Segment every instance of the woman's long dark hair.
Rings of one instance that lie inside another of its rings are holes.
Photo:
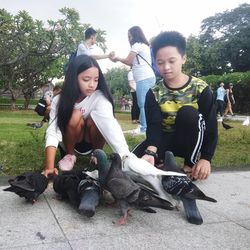
[[[101,90],[105,97],[109,100],[112,105],[114,111],[114,104],[112,96],[109,90],[102,72],[96,60],[91,57],[87,55],[79,55],[73,60],[68,69],[66,73],[64,83],[61,91],[59,103],[58,105],[57,124],[63,135],[65,134],[66,128],[72,115],[73,109],[76,102],[79,98],[81,94],[78,83],[78,75],[82,72],[92,67],[96,67],[99,72],[99,77],[98,82],[97,89]]]
[[[129,31],[132,37],[132,41],[130,41],[130,45],[132,46],[133,44],[137,42],[139,43],[143,43],[149,46],[149,43],[146,38],[142,30],[139,26],[134,26],[130,28]]]

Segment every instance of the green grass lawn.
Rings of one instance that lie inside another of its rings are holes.
[[[0,175],[15,175],[30,170],[43,170],[44,154],[44,137],[47,124],[45,124],[41,129],[34,129],[25,125],[28,123],[39,121],[43,118],[39,116],[33,111],[31,110],[14,111],[6,110],[0,110],[0,164],[4,169],[0,171]],[[219,138],[217,148],[212,163],[214,169],[224,169],[229,168],[240,169],[244,168],[246,169],[250,167],[250,127],[241,126],[241,122],[235,122],[229,121],[227,122],[235,128],[226,131],[219,123]],[[136,125],[131,124],[129,113],[117,113],[116,116],[124,131],[125,130],[136,128]],[[126,134],[126,139],[131,150],[138,143],[143,140],[143,136],[134,136]],[[77,166],[88,165],[88,157],[83,159],[78,159]],[[107,146],[105,146],[106,153],[111,153],[111,149]],[[60,159],[59,152],[56,160]],[[179,158],[177,162],[181,164],[181,160]]]

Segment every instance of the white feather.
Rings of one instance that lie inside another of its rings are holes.
[[[156,168],[156,167],[145,160],[141,158],[139,158],[135,155],[132,153],[128,154],[130,155],[124,155],[122,161],[123,161],[122,168],[123,171],[131,171],[144,176],[160,176],[164,175],[169,176],[186,176],[186,174],[177,172],[169,171],[164,171]]]
[[[152,186],[154,190],[158,193],[159,197],[170,202],[174,205],[176,205],[177,201],[169,194],[163,189],[162,182],[162,177],[163,175],[174,176],[187,176],[185,175],[187,174],[170,171],[165,171],[158,169],[153,165],[143,159],[138,157],[132,153],[128,155],[124,156],[122,160],[123,162],[122,166],[122,170],[127,172],[131,172],[136,175],[140,176],[142,178]]]
[[[249,120],[249,116],[247,117],[246,118],[243,122],[242,125],[245,126],[249,126],[250,121]]]

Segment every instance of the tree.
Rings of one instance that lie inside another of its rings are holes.
[[[7,90],[11,92],[13,107],[14,108],[16,98],[22,93],[26,100],[26,106],[36,90],[40,88],[49,82],[55,77],[59,78],[63,76],[63,66],[66,62],[70,53],[75,50],[80,41],[83,39],[83,31],[91,25],[87,24],[81,24],[79,15],[76,10],[68,8],[63,8],[59,10],[64,17],[56,21],[48,20],[45,26],[42,21],[35,20],[25,11],[21,11],[15,16],[11,15],[3,9],[0,10],[0,52],[2,56],[0,58],[0,70],[1,88],[3,92]],[[97,44],[105,51],[106,47],[105,31],[98,30]]]
[[[250,20],[249,16],[250,12],[250,4],[243,4],[236,8],[230,11],[226,11],[207,18],[202,21],[201,32],[199,38],[200,43],[202,46],[202,62],[203,66],[202,73],[203,75],[214,74],[219,74],[227,72],[240,71],[244,71],[249,70],[250,66]]]
[[[187,39],[187,47],[186,51],[187,57],[187,62],[185,63],[183,68],[186,73],[190,75],[199,76],[200,73],[202,69],[201,54],[202,48],[197,37],[191,36]]]
[[[128,82],[127,78],[128,70],[127,68],[123,66],[123,67],[109,69],[105,75],[105,80],[106,78],[107,82],[112,94],[117,97],[121,97],[120,96],[129,94]]]

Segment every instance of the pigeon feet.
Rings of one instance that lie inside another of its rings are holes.
[[[120,224],[118,225],[125,225],[126,224],[127,214],[125,215],[120,218],[118,223]]]

